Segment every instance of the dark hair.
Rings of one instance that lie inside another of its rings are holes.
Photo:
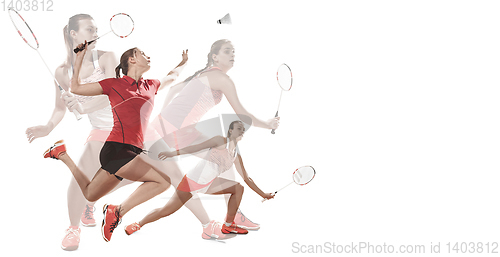
[[[79,30],[79,21],[82,20],[89,19],[93,20],[93,19],[90,15],[86,14],[77,14],[68,19],[68,23],[63,29],[63,34],[67,51],[67,65],[72,65],[73,63],[73,48],[74,50],[73,40],[71,37],[70,33],[72,30],[77,31]]]
[[[237,123],[241,123],[243,126],[243,122],[239,120],[234,120],[236,121],[231,122],[229,126],[229,128],[227,134],[228,139],[231,135],[230,130],[234,129],[234,124]]]
[[[128,61],[130,57],[134,57],[135,56],[135,52],[139,49],[136,47],[135,47],[128,50],[123,53],[120,59],[120,63],[115,69],[116,74],[116,78],[120,78],[120,70],[122,70],[122,73],[125,75],[129,74],[128,73],[129,67],[129,63]]]
[[[214,54],[218,54],[223,44],[224,45],[226,43],[230,43],[231,41],[227,39],[222,39],[215,41],[212,45],[210,51],[207,56],[207,63],[205,67],[199,70],[185,80],[184,81],[184,82],[188,82],[194,78],[200,73],[212,65],[213,65],[213,60],[212,55]]]

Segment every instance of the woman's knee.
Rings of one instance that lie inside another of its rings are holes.
[[[170,186],[171,184],[167,181],[164,179],[160,179],[162,180],[158,181],[158,186],[159,188],[162,192],[167,190]]]
[[[100,199],[100,196],[96,195],[98,194],[91,193],[87,193],[85,196],[85,197],[87,200],[87,201],[91,202],[95,202]]]
[[[244,186],[243,186],[239,183],[238,182],[235,186],[235,194],[238,195],[242,195],[244,192]]]

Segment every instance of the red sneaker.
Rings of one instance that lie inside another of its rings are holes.
[[[92,227],[96,225],[96,223],[94,217],[94,212],[95,208],[93,205],[91,206],[87,204],[83,213],[82,212],[81,220],[82,221],[80,221],[82,225],[88,227]]]
[[[119,225],[121,221],[121,217],[119,215],[118,210],[119,206],[113,205],[106,205],[108,204],[104,205],[103,212],[104,216],[101,229],[102,235],[105,241],[109,242],[113,233],[115,228]]]
[[[222,230],[221,228],[222,233],[227,234],[231,233],[240,234],[247,234],[248,232],[248,230],[241,228],[237,227],[237,225],[233,222],[230,226],[226,226],[224,223],[222,226]]]
[[[203,228],[202,238],[205,239],[209,239],[213,238],[218,239],[224,239],[225,237],[225,235],[221,232],[222,224],[213,220],[208,224],[208,226]]]
[[[128,235],[130,235],[140,230],[141,226],[136,222],[134,223],[133,223],[125,227],[125,233]]]
[[[66,152],[66,148],[63,140],[59,140],[52,146],[49,149],[44,152],[44,158],[49,158],[58,159],[59,155]]]

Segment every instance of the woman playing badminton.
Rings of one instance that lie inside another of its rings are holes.
[[[56,71],[56,78],[66,90],[62,98],[56,84],[56,104],[52,116],[47,125],[27,128],[26,132],[29,142],[47,135],[57,126],[64,116],[66,106],[70,111],[77,109],[81,113],[87,115],[92,126],[90,134],[87,139],[83,153],[79,160],[78,167],[87,177],[93,177],[99,168],[99,153],[113,126],[113,116],[107,95],[93,96],[86,96],[72,95],[68,90],[73,71],[75,55],[73,49],[79,43],[97,38],[97,27],[92,17],[87,14],[78,14],[70,18],[63,31],[67,52],[67,60]],[[79,227],[80,223],[85,226],[95,226],[95,221],[93,215],[94,209],[94,203],[86,200],[75,179],[71,178],[67,193],[67,201],[70,224],[60,246],[65,250],[76,250],[79,245],[81,231]],[[84,57],[82,65],[85,69],[80,72],[80,78],[83,83],[97,82],[106,78],[114,77],[117,63],[114,53],[95,50],[95,43],[88,46],[88,54]],[[183,67],[187,60],[187,54],[184,54],[181,63],[164,79],[167,83],[173,81],[179,69]],[[204,221],[209,218],[201,207],[191,209],[200,210],[195,215]],[[132,182],[128,180],[123,180],[116,188]],[[166,172],[166,168],[161,170]]]
[[[61,98],[61,92],[56,86],[56,104],[51,117],[46,125],[31,127],[25,130],[30,143],[37,138],[46,136],[58,125],[64,116],[67,108],[71,111],[75,109],[82,114],[87,114],[92,128],[81,157],[78,166],[89,178],[94,175],[99,167],[98,162],[99,152],[113,125],[113,117],[107,96],[85,96],[73,95],[67,92]],[[71,77],[72,77],[75,55],[73,51],[74,46],[86,40],[91,40],[97,37],[97,27],[93,18],[87,14],[79,14],[73,16],[68,20],[68,24],[64,27],[63,32],[67,53],[66,61],[56,69],[55,75],[61,86],[68,92]],[[67,196],[68,212],[71,226],[67,229],[61,244],[63,250],[76,250],[79,245],[81,231],[79,227],[80,221],[83,226],[95,226],[95,221],[93,217],[94,203],[86,201],[74,179],[72,179],[68,187]],[[80,73],[80,78],[84,84],[94,82],[115,76],[114,68],[117,64],[116,58],[113,52],[95,50],[95,43],[88,47],[88,54],[84,56]]]
[[[270,129],[276,129],[279,124],[279,116],[265,121],[257,118],[245,109],[241,103],[237,94],[235,85],[227,73],[233,67],[235,59],[235,52],[231,41],[224,39],[220,39],[212,44],[210,51],[207,55],[207,62],[205,67],[188,78],[183,82],[171,87],[166,98],[165,103],[160,115],[153,122],[153,126],[162,137],[164,142],[160,139],[150,150],[153,156],[169,147],[161,145],[165,142],[172,148],[178,149],[207,140],[208,138],[197,131],[194,127],[209,110],[221,102],[223,96],[225,96],[232,107],[236,114],[250,118],[252,125],[263,128]],[[243,227],[251,229],[258,229],[259,225],[252,222],[239,211],[237,215],[236,223]],[[226,175],[234,178],[234,170],[231,169]]]
[[[207,63],[205,67],[188,78],[183,82],[171,87],[161,113],[155,125],[158,132],[165,136],[175,131],[178,134],[184,132],[178,130],[197,123],[203,116],[210,109],[221,102],[223,96],[225,95],[236,114],[246,116],[251,119],[252,125],[263,128],[270,129],[276,129],[279,124],[279,117],[272,118],[266,121],[261,120],[257,118],[245,109],[239,100],[234,83],[226,73],[234,66],[235,56],[235,50],[230,40],[222,39],[213,43],[210,51],[207,56]],[[177,142],[176,148],[182,147],[191,144],[194,136],[198,136],[194,133],[184,138],[179,138],[181,135],[171,135],[177,139],[181,139],[182,142]]]
[[[154,97],[157,91],[166,85],[158,80],[143,79],[142,75],[150,69],[150,60],[144,53],[137,48],[128,49],[121,57],[120,63],[115,70],[117,78],[111,78],[83,84],[78,79],[83,66],[83,61],[87,51],[87,45],[83,51],[78,53],[75,58],[74,75],[71,80],[71,92],[83,96],[94,96],[104,94],[108,96],[111,104],[113,116],[113,126],[100,152],[100,159],[101,165],[91,182],[87,175],[77,166],[66,152],[65,146],[62,141],[57,142],[54,146],[45,152],[44,156],[62,160],[68,167],[72,173],[85,198],[89,201],[96,201],[117,186],[123,178],[130,180],[144,182],[120,205],[104,205],[104,218],[101,230],[104,240],[109,241],[114,230],[123,216],[132,208],[162,192],[169,187],[169,177],[159,171],[141,158],[135,158],[142,152],[144,129],[148,121],[150,113],[154,104]],[[120,77],[120,70],[126,76]]]
[[[165,206],[154,210],[141,220],[140,222],[129,225],[125,228],[126,233],[129,235],[137,231],[144,225],[170,215],[179,209],[187,201],[192,197],[192,193],[202,193],[218,195],[221,194],[230,194],[225,222],[221,229],[224,234],[234,233],[239,234],[246,234],[248,231],[237,226],[234,222],[235,217],[242,198],[244,189],[242,185],[237,182],[218,177],[223,173],[229,169],[234,164],[247,185],[258,194],[265,199],[270,199],[275,196],[271,193],[264,193],[253,181],[248,175],[243,165],[242,157],[236,151],[237,144],[243,137],[245,131],[245,127],[241,121],[233,121],[230,125],[227,133],[227,137],[217,136],[199,144],[186,147],[176,151],[170,152],[168,151],[162,152],[157,156],[162,160],[173,156],[185,154],[192,154],[209,148],[205,156],[194,169],[190,170],[183,178],[176,190],[173,196]],[[209,237],[212,235],[205,235]]]

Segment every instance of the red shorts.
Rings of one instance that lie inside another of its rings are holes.
[[[176,189],[186,192],[200,193],[204,193],[206,192],[213,181],[213,180],[206,184],[200,184],[196,182],[184,175],[184,176]]]

